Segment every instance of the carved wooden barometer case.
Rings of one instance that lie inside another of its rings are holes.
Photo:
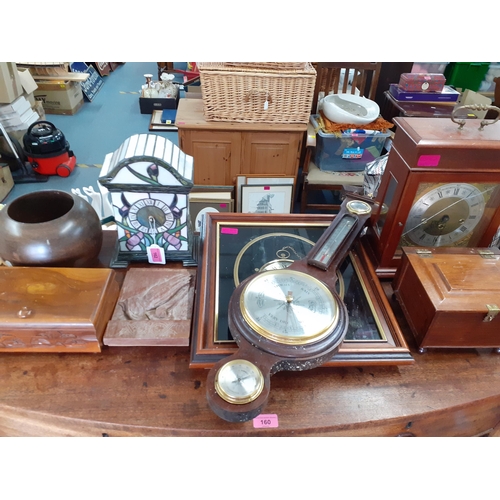
[[[346,333],[348,325],[348,314],[346,306],[336,291],[337,269],[361,231],[371,212],[371,204],[365,201],[351,199],[347,196],[339,213],[305,258],[286,265],[272,266],[242,281],[233,292],[229,304],[229,327],[238,345],[236,353],[214,365],[207,378],[207,399],[212,410],[223,419],[237,422],[246,421],[260,414],[268,399],[271,375],[282,370],[307,370],[323,364],[337,351]]]

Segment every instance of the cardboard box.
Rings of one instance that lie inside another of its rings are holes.
[[[462,94],[460,98],[459,104],[460,106],[471,105],[476,105],[489,106],[492,104],[492,100],[484,95],[480,94],[469,89],[466,89]],[[468,117],[472,118],[474,116],[478,119],[484,120],[489,110],[468,110]]]
[[[21,114],[16,113],[11,115],[6,115],[0,116],[0,120],[2,124],[8,132],[11,129],[27,128],[26,127],[39,120],[38,114],[30,107]]]
[[[0,103],[8,104],[12,102],[22,95],[23,89],[20,78],[18,73],[16,64],[11,62],[0,62]]]
[[[0,166],[0,202],[4,200],[13,188],[14,184],[10,168],[7,166]]]
[[[39,120],[43,120],[42,121],[46,119],[45,115],[45,111],[43,107],[43,105],[41,101],[35,101],[35,102],[32,108],[38,115],[39,116]]]
[[[25,68],[18,68],[18,72],[22,87],[23,87],[25,94],[31,94],[39,87],[33,78],[29,69]]]
[[[26,111],[31,108],[29,101],[24,97],[26,96],[22,95],[16,99],[10,104],[0,105],[0,117],[13,115],[16,114],[21,115]]]
[[[42,102],[46,114],[53,114],[74,115],[84,103],[82,90],[79,82],[69,81],[52,82],[40,81],[37,88],[34,92],[35,99]]]
[[[23,94],[10,104],[0,106],[0,121],[10,135],[11,133],[19,131],[24,133],[29,126],[40,119],[38,114],[33,110],[29,101]]]
[[[173,109],[177,109],[178,105],[179,97],[179,92],[176,98],[148,98],[140,97],[139,100],[140,110],[141,114],[152,114],[154,110]]]
[[[23,94],[26,99],[30,104],[31,107],[33,108],[37,102],[34,96],[34,93],[26,94],[27,93]]]
[[[184,87],[185,91],[185,98],[202,98],[201,86],[199,85],[187,85]]]

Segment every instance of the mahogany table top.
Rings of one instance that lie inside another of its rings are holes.
[[[303,372],[279,372],[272,377],[270,398],[264,413],[278,415],[278,428],[254,428],[253,422],[229,423],[220,419],[207,407],[205,382],[208,370],[188,368],[190,355],[188,347],[104,347],[101,353],[65,354],[37,353],[0,353],[0,435],[21,436],[181,436],[279,436],[380,436],[414,435],[429,436],[499,434],[500,408],[500,355],[492,349],[474,349],[432,350],[420,355],[388,282],[383,284],[415,359],[415,364],[401,366],[321,368]]]

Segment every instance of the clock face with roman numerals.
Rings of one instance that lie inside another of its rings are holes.
[[[421,184],[405,224],[400,245],[405,246],[439,247],[446,246],[467,246],[468,242],[483,216],[489,199],[494,191],[498,188],[498,184],[453,182],[437,184],[431,183]]]
[[[130,224],[136,229],[142,232],[151,234],[162,233],[171,228],[174,222],[174,217],[168,205],[159,199],[150,198],[146,198],[136,202],[130,206],[129,215]]]

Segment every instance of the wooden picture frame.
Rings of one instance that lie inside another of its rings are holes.
[[[194,185],[189,195],[190,216],[189,216],[193,238],[193,257],[198,263],[200,256],[200,231],[195,230],[197,225],[196,218],[199,212],[195,214],[195,218],[191,213],[191,203],[196,202],[206,203],[208,199],[214,203],[225,204],[223,203],[229,204],[230,212],[234,211],[234,186],[208,185]],[[192,209],[196,212],[196,208]]]
[[[191,225],[192,231],[196,234],[200,234],[202,227],[204,214],[208,212],[216,212],[225,213],[234,211],[234,200],[232,199],[225,200],[221,199],[214,199],[207,198],[203,199],[189,199],[189,213],[191,221]]]
[[[194,184],[190,192],[190,196],[200,198],[204,197],[215,198],[223,198],[225,199],[230,198],[234,198],[234,186],[230,185],[200,185]],[[208,194],[206,197],[204,193]]]
[[[149,127],[148,129],[151,131],[157,131],[175,132],[179,129],[175,124],[169,123],[171,124],[162,123],[161,118],[163,110],[153,110],[151,116]]]
[[[235,180],[235,212],[241,212],[241,187],[244,185],[265,185],[288,184],[295,186],[296,177],[290,176],[272,176],[258,175],[238,175]]]
[[[252,185],[246,184],[241,186],[241,213],[255,213],[262,214],[266,213],[277,214],[288,214],[292,212],[293,192],[293,185],[287,184],[272,184],[268,183],[260,185]]]
[[[236,351],[237,346],[231,337],[227,325],[227,309],[229,298],[238,282],[257,271],[272,260],[276,252],[276,258],[296,260],[303,257],[331,222],[333,215],[289,214],[276,214],[207,213],[204,231],[201,235],[196,297],[193,313],[190,368],[211,368],[215,362]],[[372,331],[365,335],[363,326],[351,341],[346,337],[338,352],[325,366],[403,365],[413,363],[413,359],[380,282],[377,277],[363,245],[357,244],[349,256],[351,273],[356,278],[351,283],[356,286],[355,302],[364,301],[372,317],[368,318]],[[267,251],[262,243],[267,237],[274,247],[265,255]],[[291,238],[299,244],[289,244],[286,238]]]

